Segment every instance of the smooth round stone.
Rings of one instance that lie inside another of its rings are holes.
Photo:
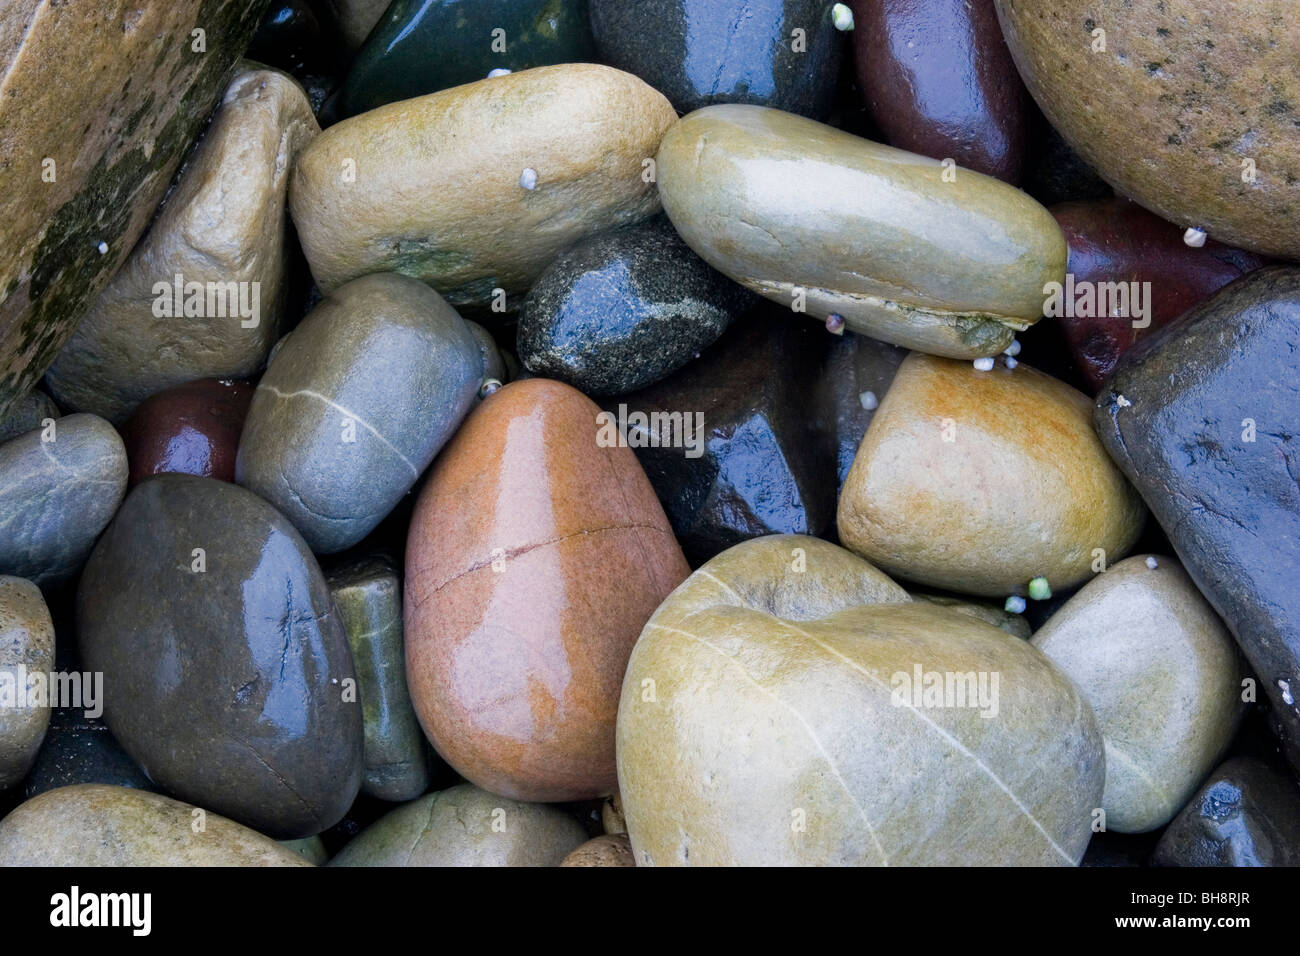
[[[1230,634],[1176,560],[1159,555],[1155,569],[1148,567],[1146,555],[1136,555],[1115,564],[1089,582],[1039,629],[1031,642],[1073,680],[1092,707],[1105,742],[1106,780],[1102,803],[1107,829],[1125,833],[1147,832],[1165,825],[1178,813],[1227,748],[1244,713],[1242,680],[1246,673]]]
[[[635,861],[630,842],[626,834],[611,835],[606,834],[591,839],[573,851],[559,864],[563,867],[635,867]]]
[[[46,376],[46,385],[63,407],[96,413],[119,425],[142,400],[168,387],[201,378],[248,377],[258,372],[279,333],[287,298],[288,267],[285,201],[293,158],[319,131],[306,95],[293,77],[244,62],[234,75],[206,131],[146,235],[90,308]]]
[[[85,566],[77,596],[77,625],[80,651],[87,670],[104,672],[104,717],[117,740],[161,788],[281,839],[316,835],[342,818],[358,792],[361,780],[363,731],[360,705],[345,700],[345,689],[357,681],[344,630],[314,556],[289,521],[249,491],[214,479],[168,473],[150,479],[132,490]]]
[[[134,6],[50,4],[27,1],[0,5],[0,69],[6,93],[0,103],[0,129],[4,130],[6,180],[0,203],[5,240],[0,247],[0,420],[7,415],[12,401],[31,390],[141,237],[197,135],[203,130],[237,60],[254,32],[264,5],[260,0],[235,0],[217,5],[198,0]],[[195,55],[191,31],[202,17],[205,52]]]
[[[345,628],[357,676],[357,690],[364,722],[364,768],[361,792],[383,800],[403,802],[422,795],[431,781],[431,770],[426,755],[425,739],[414,712],[406,684],[402,617],[401,580],[398,570],[386,558],[362,558],[329,572],[327,582]]]
[[[0,572],[30,579],[40,585],[68,578],[79,568],[121,502],[127,486],[128,462],[119,434],[105,420],[90,414],[75,414],[57,420],[51,427],[33,430],[0,446]]]
[[[475,322],[467,321],[467,325],[479,346],[483,367],[483,381],[494,379],[503,384],[511,378],[506,362],[491,333],[483,326]]]
[[[405,616],[407,681],[422,727],[440,754],[466,779],[496,794],[533,801],[570,801],[604,796],[615,790],[614,727],[620,682],[636,635],[661,601],[690,572],[666,518],[631,449],[597,442],[597,406],[570,386],[543,378],[512,382],[485,400],[468,418],[436,462],[416,504],[407,541]]]
[[[1141,498],[1109,459],[1092,429],[1088,397],[1021,362],[1013,371],[1001,363],[985,373],[966,363],[915,353],[903,362],[863,441],[839,500],[838,525],[841,542],[892,574],[935,588],[992,597],[1026,593],[1029,580],[1042,576],[1058,591],[1082,583],[1091,576],[1095,548],[1104,550],[1107,562],[1115,562],[1131,549],[1143,527],[1145,512]]]
[[[29,692],[32,674],[49,675],[54,666],[54,627],[39,588],[31,582],[22,578],[0,575],[0,792],[22,780],[33,763],[44,738],[50,719],[50,705],[48,693],[33,700]]]
[[[123,787],[87,784],[53,790],[27,801],[0,821],[0,866],[69,866],[88,867],[173,866],[310,866],[302,857],[260,833],[213,813],[160,795]]]
[[[1259,759],[1239,756],[1218,767],[1164,833],[1153,854],[1152,863],[1159,866],[1223,867],[1300,866],[1300,788],[1293,779]]]
[[[635,4],[619,0],[590,0],[591,24],[602,61],[637,75],[667,96],[680,114],[713,104],[736,103],[759,105],[823,119],[832,109],[844,44],[833,23],[829,3],[819,0],[641,0]]]
[[[1300,350],[1300,268],[1271,266],[1239,279],[1126,353],[1097,400],[1093,420],[1109,453],[1142,493],[1193,580],[1231,630],[1269,700],[1282,746],[1294,770],[1300,770],[1300,589],[1300,491],[1295,422],[1300,421]]]
[[[819,385],[818,364],[827,335],[808,324],[795,322],[764,302],[762,310],[737,322],[717,343],[677,373],[642,390],[603,402],[614,423],[622,414],[627,439],[655,489],[688,560],[697,565],[742,540],[773,533],[825,534],[833,527],[835,507],[832,448],[820,430],[812,426],[809,404]]]
[[[1104,772],[1101,737],[1089,708],[1066,676],[1028,643],[980,622],[907,597],[903,590],[870,565],[832,545],[789,538],[745,542],[701,567],[661,605],[638,639],[625,677],[618,722],[619,785],[636,865],[1076,865],[1090,838],[1090,813],[1101,798]],[[943,682],[963,674],[963,696],[921,695],[927,672]],[[808,549],[800,571],[792,559],[794,544]]]
[[[24,782],[24,792],[28,799],[50,790],[80,784],[100,784],[154,791],[156,787],[116,740],[102,719],[85,717],[85,710],[54,708],[52,712],[49,726],[39,752]]]
[[[1014,184],[1019,182],[1028,125],[1029,99],[1004,41],[992,0],[851,0],[856,25],[852,34],[858,83],[870,112],[891,145],[940,160],[951,158],[958,165]]]
[[[659,192],[666,212],[686,243],[707,262],[742,285],[819,321],[838,314],[847,328],[896,345],[958,358],[996,355],[1041,316],[1044,284],[1064,279],[1067,249],[1060,229],[1045,208],[1008,184],[966,169],[945,170],[941,162],[869,141],[792,114],[754,106],[727,105],[704,108],[680,120],[663,138],[657,158]]]
[[[971,617],[998,628],[1009,634],[1024,639],[1029,639],[1032,632],[1029,622],[1021,615],[1011,613],[996,605],[983,602],[969,601],[948,595],[919,592],[913,592],[912,597],[916,600],[945,608],[956,613]]]
[[[1300,206],[1294,184],[1300,176],[1300,81],[1294,68],[1293,5],[1287,0],[1260,0],[1244,20],[1234,5],[1171,0],[1156,4],[1135,4],[1128,0],[1062,0],[1049,8],[1024,0],[995,0],[1006,39],[1024,82],[1052,124],[1115,189],[1181,228],[1197,226],[1219,241],[1269,255],[1300,259]],[[1096,30],[1103,30],[1105,49],[1098,49]]]
[[[296,840],[280,841],[280,845],[299,855],[310,864],[316,866],[323,866],[329,861],[329,855],[319,835]]]
[[[907,351],[865,336],[847,332],[831,338],[822,361],[822,368],[816,383],[822,429],[832,437],[835,455],[836,498],[842,488],[864,436],[900,365],[907,355]]]
[[[648,222],[592,237],[560,256],[533,285],[521,309],[516,347],[521,361],[534,374],[564,381],[591,395],[619,394],[649,385],[683,366],[719,337],[737,315],[755,302],[752,294],[722,276],[689,249],[666,219],[658,217]]]
[[[299,78],[305,78],[314,73],[332,71],[337,53],[332,37],[322,27],[321,21],[314,9],[318,4],[309,0],[271,0],[265,11],[256,33],[245,54],[248,59],[279,68]]]
[[[589,234],[646,219],[661,208],[646,164],[676,116],[664,96],[629,74],[594,64],[568,64],[527,70],[380,107],[332,126],[298,157],[290,189],[289,207],[315,281],[326,294],[360,274],[389,271],[413,276],[435,287],[454,306],[491,307],[500,288],[508,295],[522,295],[558,254]]]
[[[1065,203],[1050,208],[1065,234],[1070,249],[1067,274],[1073,277],[1073,285],[1063,289],[1056,322],[1062,329],[1076,363],[1094,392],[1099,390],[1123,354],[1138,341],[1182,315],[1228,283],[1266,264],[1259,255],[1208,240],[1201,248],[1189,247],[1183,240],[1183,230],[1125,199],[1112,199]],[[1110,296],[1125,294],[1114,285],[1105,286],[1108,304],[1098,302],[1104,284],[1127,284],[1126,306],[1116,309]],[[1140,293],[1147,314],[1139,316],[1133,293],[1136,288]]]
[[[60,412],[51,398],[38,389],[34,389],[25,396],[14,400],[8,413],[0,418],[0,445],[33,429],[39,428],[46,419],[56,419],[60,417]]]
[[[254,390],[252,383],[240,380],[203,379],[172,387],[153,395],[137,406],[121,430],[129,464],[129,486],[133,487],[151,475],[162,473],[183,473],[234,481],[235,461],[240,436]]]
[[[357,279],[327,296],[283,342],[257,387],[244,425],[236,462],[236,480],[274,505],[293,522],[316,553],[334,553],[356,544],[378,524],[410,490],[473,404],[484,375],[479,343],[462,318],[438,294],[414,279],[394,274],[375,274]]]
[[[407,0],[393,0],[352,63],[341,94],[341,116],[349,116],[397,101],[484,79],[496,68],[516,72],[535,67],[566,63],[584,63],[596,60],[585,0]]]
[[[417,799],[387,814],[350,842],[330,862],[330,866],[555,866],[586,840],[586,831],[571,815],[556,807],[519,802],[489,793],[467,783]]]

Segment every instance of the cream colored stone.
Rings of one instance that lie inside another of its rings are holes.
[[[0,792],[16,784],[27,774],[43,740],[50,720],[49,693],[34,702],[28,692],[32,675],[41,673],[43,681],[54,668],[55,634],[49,612],[39,588],[27,579],[0,575],[0,691],[15,694],[14,700],[0,704]]]

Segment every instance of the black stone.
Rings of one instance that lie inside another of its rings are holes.
[[[1282,771],[1258,759],[1239,756],[1219,766],[1193,798],[1166,829],[1152,856],[1152,863],[1161,866],[1300,866],[1300,787]]]
[[[152,791],[156,789],[143,771],[119,744],[103,721],[85,717],[84,712],[60,708],[52,712],[50,725],[38,755],[24,782],[24,793],[28,799],[55,788],[90,783],[114,785]]]
[[[523,304],[516,338],[520,361],[535,375],[558,379],[594,395],[618,394],[647,386],[685,365],[719,337],[735,316],[756,303],[757,297],[710,267],[684,243],[664,216],[646,223],[609,231],[588,239],[558,258],[536,281]]]
[[[181,474],[162,474],[142,482],[129,495],[87,562],[77,596],[78,640],[85,668],[104,674],[104,718],[118,741],[163,791],[282,840],[315,835],[341,819],[359,791],[362,768],[362,717],[360,705],[344,694],[356,679],[346,636],[322,574],[305,542],[288,520],[251,492],[227,482]],[[195,548],[203,548],[202,570],[197,570]]]
[[[690,447],[647,447],[634,449],[656,491],[688,560],[696,566],[742,540],[774,533],[800,533],[824,536],[833,530],[835,515],[835,456],[827,435],[817,427],[814,388],[827,332],[786,310],[767,305],[736,324],[712,347],[680,372],[646,389],[604,402],[615,415],[623,404],[628,413],[679,412],[694,424],[696,413],[703,413],[703,435],[697,437],[698,458]]]
[[[1300,767],[1300,540],[1300,268],[1272,267],[1242,277],[1126,353],[1096,402],[1094,420],[1105,446],[1145,499],[1193,580],[1230,627],[1269,698],[1289,761]]]
[[[716,103],[742,103],[771,107],[820,119],[827,117],[834,103],[843,50],[843,38],[831,19],[832,1],[818,0],[590,0],[591,25],[601,57],[605,63],[636,75],[666,95],[680,114]]]

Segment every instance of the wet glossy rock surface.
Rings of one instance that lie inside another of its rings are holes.
[[[1197,249],[1183,242],[1183,230],[1128,201],[1116,198],[1089,202],[1073,202],[1054,206],[1050,210],[1061,226],[1069,246],[1067,273],[1074,276],[1076,292],[1072,298],[1063,293],[1062,304],[1073,304],[1073,314],[1064,313],[1054,319],[1063,330],[1075,360],[1095,393],[1126,350],[1142,338],[1172,321],[1228,283],[1264,265],[1263,257],[1210,240]],[[1128,283],[1127,308],[1117,310],[1095,301],[1102,283]],[[1131,283],[1137,283],[1148,314],[1138,316]],[[1093,301],[1081,300],[1082,282],[1094,284]]]
[[[0,821],[0,866],[77,866],[81,867],[168,866],[308,866],[303,858],[260,833],[204,809],[202,831],[194,831],[196,807],[160,795],[127,788],[90,784],[53,790],[28,801]]]
[[[1025,593],[1029,580],[1042,576],[1057,590],[1088,580],[1097,547],[1113,561],[1123,556],[1135,543],[1146,515],[1140,497],[1107,456],[1093,430],[1087,396],[1021,362],[1014,370],[1001,363],[985,373],[968,363],[914,353],[904,361],[867,432],[839,498],[837,526],[842,543],[890,573],[932,587],[991,597]]]
[[[669,97],[679,114],[717,103],[741,103],[765,106],[821,119],[831,111],[844,42],[831,20],[831,4],[825,0],[642,0],[636,4],[618,0],[591,0],[592,27],[602,61],[637,75]]]
[[[167,387],[198,378],[247,376],[257,373],[280,331],[286,282],[285,198],[291,165],[297,152],[319,132],[303,90],[289,75],[244,63],[231,81],[204,136],[142,242],[89,309],[45,378],[48,389],[65,408],[93,412],[119,425],[140,401]]]
[[[453,306],[488,308],[498,287],[515,296],[523,294],[558,253],[596,231],[641,221],[659,211],[658,195],[645,177],[643,161],[653,157],[663,134],[676,117],[665,97],[629,74],[594,64],[569,64],[523,71],[388,105],[331,126],[298,158],[290,189],[290,210],[315,280],[327,294],[352,277],[390,270],[423,280],[442,293]],[[346,160],[352,160],[353,182],[345,179]]]
[[[1128,0],[1064,0],[1048,6],[1031,0],[995,0],[1006,39],[1022,77],[1043,112],[1069,143],[1119,191],[1181,228],[1197,226],[1219,241],[1269,255],[1300,258],[1300,202],[1294,184],[1300,175],[1300,84],[1294,66],[1293,8],[1286,0],[1262,0],[1245,20],[1232,5],[1207,5],[1195,0],[1166,0],[1157,4],[1136,4]],[[1098,29],[1104,31],[1104,49],[1095,47]]]
[[[1281,267],[1260,270],[1222,289],[1183,318],[1130,350],[1097,399],[1094,420],[1108,451],[1141,492],[1197,586],[1224,619],[1251,664],[1278,722],[1282,744],[1293,766],[1300,769],[1300,593],[1294,585],[1300,578],[1300,449],[1294,432],[1300,412],[1300,269]]]
[[[473,0],[393,0],[354,59],[341,94],[341,115],[349,116],[393,102],[484,79],[494,68],[515,71],[554,64],[595,62],[596,56],[588,19],[587,0]]]
[[[958,165],[1014,184],[1019,182],[1027,133],[1028,97],[1004,42],[992,0],[856,0],[849,4],[854,13],[853,43],[857,80],[872,115],[892,146],[936,159],[952,158]]]
[[[479,343],[462,318],[435,292],[405,275],[379,274],[359,278],[326,297],[284,341],[258,385],[241,436],[236,465],[236,481],[271,502],[294,523],[315,552],[333,553],[354,545],[376,527],[410,489],[471,407],[484,377]]]
[[[1043,284],[1065,277],[1065,240],[1049,213],[1023,193],[999,181],[968,170],[945,171],[940,162],[860,138],[801,117],[757,106],[711,106],[683,118],[664,136],[657,158],[658,182],[664,208],[679,233],[697,254],[732,279],[789,308],[802,307],[810,319],[841,315],[847,328],[901,346],[964,359],[997,354],[1041,316]]]
[[[1300,866],[1300,787],[1281,770],[1254,758],[1238,757],[1218,767],[1161,837],[1151,861],[1159,866]]]
[[[554,261],[531,288],[520,314],[517,349],[522,362],[534,374],[564,381],[591,395],[617,394],[650,385],[688,362],[719,337],[735,317],[756,300],[751,293],[727,279],[693,253],[663,216],[646,223],[609,232],[583,242]]]
[[[124,424],[121,431],[129,463],[129,483],[132,487],[153,474],[175,472],[233,481],[239,440],[254,390],[253,383],[241,380],[203,379],[178,385],[155,394],[140,404]]]
[[[342,817],[359,789],[362,767],[362,721],[360,705],[343,701],[344,681],[356,680],[346,636],[320,571],[305,542],[284,517],[250,492],[228,483],[186,475],[158,475],[134,488],[87,563],[77,594],[77,638],[86,669],[104,673],[106,722],[126,750],[162,789],[283,839],[318,834]]]
[[[26,579],[0,575],[0,792],[21,781],[34,761],[50,721],[49,693],[34,701],[30,693],[32,674],[48,675],[53,670],[55,634],[49,611],[38,587]]]
[[[1163,556],[1135,555],[1112,565],[1086,585],[1035,634],[1032,644],[1049,657],[1074,681],[1094,711],[1106,745],[1106,785],[1101,804],[1107,829],[1125,833],[1147,832],[1167,824],[1188,801],[1200,782],[1226,751],[1244,712],[1242,679],[1248,675],[1231,636],[1175,559]]]
[[[402,619],[401,576],[392,563],[380,557],[357,559],[331,571],[326,579],[348,637],[358,681],[357,692],[365,722],[363,793],[396,803],[416,798],[427,790],[431,777],[424,736],[415,715],[406,685]]]
[[[398,808],[366,829],[331,860],[330,866],[555,866],[586,840],[586,833],[579,823],[560,808],[511,800],[465,784],[425,796]]]
[[[1090,839],[1090,810],[1100,798],[1104,773],[1101,738],[1089,709],[1065,675],[1025,641],[947,610],[915,601],[879,571],[840,548],[812,539],[784,536],[742,543],[701,568],[667,599],[641,633],[625,676],[618,723],[619,785],[637,865],[811,865],[1076,864]],[[976,707],[934,706],[895,696],[898,679],[921,667],[948,672],[994,670],[1001,674],[997,716],[987,720]],[[804,548],[801,571],[794,548]]]
[[[650,440],[653,418],[634,428],[630,415],[684,415],[680,422],[691,429],[684,441],[664,442],[671,433],[665,424],[654,430],[662,444],[634,449],[659,498],[688,559],[695,565],[747,538],[776,533],[824,534],[834,521],[834,460],[830,440],[814,425],[812,396],[817,382],[819,356],[827,334],[767,306],[759,312],[740,319],[721,340],[676,374],[646,389],[603,402],[605,409],[615,416],[626,406],[629,442]],[[673,439],[683,428],[673,424]]]
[[[512,383],[490,397],[470,416],[436,462],[415,506],[406,551],[405,623],[408,685],[422,725],[438,752],[463,776],[488,790],[518,799],[557,801],[601,797],[615,789],[614,724],[618,690],[633,641],[657,605],[689,571],[651,487],[630,449],[597,445],[597,406],[571,387],[543,378]]]
[[[84,561],[97,537],[115,513],[126,489],[128,464],[119,434],[105,420],[89,414],[75,414],[56,420],[52,430],[40,429],[28,432],[0,446],[0,573],[28,578],[41,585],[69,578]]]

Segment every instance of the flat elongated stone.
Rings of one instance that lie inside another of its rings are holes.
[[[590,5],[593,30],[602,61],[637,75],[666,95],[680,114],[718,103],[741,103],[765,106],[822,119],[831,111],[843,52],[843,40],[834,26],[829,4],[821,0],[638,0],[592,0]]]
[[[278,71],[243,67],[226,90],[212,123],[145,238],[85,315],[46,376],[47,387],[63,405],[121,423],[139,402],[162,389],[198,378],[246,376],[258,372],[278,334],[282,316],[286,266],[284,201],[293,157],[319,130],[304,92],[293,79]]]
[[[1090,709],[1068,678],[1029,643],[973,619],[908,598],[903,590],[870,565],[827,543],[786,537],[744,542],[700,568],[661,605],[636,644],[624,681],[617,728],[620,794],[637,865],[1077,865],[1091,836],[1091,813],[1101,796],[1104,773],[1101,738]],[[807,547],[802,568],[784,556],[794,546]],[[969,674],[959,698],[952,677]]]
[[[380,107],[329,127],[297,160],[290,188],[290,210],[316,283],[327,293],[356,276],[390,270],[423,280],[445,295],[453,306],[489,307],[498,287],[508,295],[521,295],[560,252],[596,231],[641,221],[660,209],[646,165],[676,114],[663,96],[630,74],[591,64],[568,64],[527,70]]]
[[[1224,619],[1245,654],[1270,702],[1283,746],[1294,768],[1300,766],[1300,578],[1300,444],[1295,433],[1300,409],[1300,268],[1276,267],[1259,270],[1225,287],[1180,320],[1129,350],[1098,397],[1093,419],[1108,451],[1141,492],[1197,586]]]
[[[820,320],[838,314],[849,330],[906,347],[962,359],[996,355],[1041,316],[1044,284],[1064,278],[1067,249],[1061,231],[1048,212],[1023,193],[995,179],[965,169],[946,170],[938,161],[878,144],[798,116],[755,106],[710,106],[683,118],[664,136],[657,157],[659,191],[665,210],[688,246],[718,270],[772,300]]]
[[[1200,782],[1225,752],[1244,713],[1242,680],[1246,673],[1229,633],[1177,562],[1165,556],[1135,555],[1108,567],[1059,609],[1035,635],[1032,642],[1074,681],[1092,707],[1105,741],[1106,782],[1101,805],[1107,829],[1125,833],[1147,832],[1167,824],[1188,801]]]
[[[38,429],[0,445],[0,574],[13,574],[41,584],[66,579],[78,569],[121,502],[126,489],[128,466],[123,444],[117,432],[103,419],[90,414],[74,414],[55,421],[52,430]]]
[[[47,691],[33,700],[30,676],[38,673],[44,683],[54,666],[54,629],[48,609],[38,587],[26,579],[0,575],[0,699],[8,697],[0,703],[0,792],[21,781],[33,762],[44,738],[50,719],[48,684],[42,683]]]
[[[596,56],[588,19],[587,0],[435,0],[393,0],[354,59],[341,93],[341,116],[350,116],[393,102],[484,79],[495,69],[514,71],[555,64],[595,62]]]
[[[53,790],[29,800],[0,821],[0,866],[67,866],[88,867],[161,866],[309,866],[304,858],[261,834],[221,816],[157,794],[121,787],[87,784]],[[202,813],[203,828],[195,829],[197,813]]]
[[[154,394],[137,406],[121,430],[130,466],[129,482],[132,487],[153,474],[175,472],[211,477],[226,481],[234,481],[237,447],[254,389],[249,381],[204,379],[178,385]]]
[[[660,601],[686,576],[689,570],[651,487],[629,448],[598,444],[597,407],[573,388],[544,378],[512,382],[485,400],[468,418],[436,462],[416,504],[407,541],[405,605],[407,680],[420,722],[439,753],[469,781],[506,797],[542,801],[589,799],[612,793],[616,783],[613,746],[618,690],[633,640]]]
[[[1256,758],[1237,757],[1219,766],[1160,838],[1151,861],[1158,866],[1300,866],[1300,786],[1277,769]]]
[[[0,198],[0,222],[4,222],[6,240],[0,250],[0,419],[15,398],[29,392],[53,360],[91,302],[125,260],[146,227],[191,142],[201,130],[228,79],[228,71],[256,28],[266,0],[185,0],[164,4],[142,4],[120,0],[92,3],[57,3],[46,0],[19,0],[0,7],[0,127],[4,132],[7,176]],[[193,51],[192,29],[205,29],[205,52]]]
[[[1087,396],[1021,362],[1014,370],[1001,364],[986,372],[971,364],[914,353],[902,363],[862,442],[838,503],[838,528],[842,543],[893,574],[931,587],[992,597],[1026,593],[1029,580],[1041,576],[1057,589],[1078,585],[1090,577],[1098,548],[1113,562],[1133,547],[1146,516],[1140,497],[1109,459],[1092,429]]]
[[[360,787],[362,762],[362,719],[359,704],[345,700],[344,689],[356,681],[347,639],[320,570],[304,541],[283,516],[247,490],[214,479],[164,473],[134,488],[87,563],[77,594],[77,637],[86,669],[104,673],[106,722],[126,750],[163,789],[283,839],[319,834],[343,817]],[[140,668],[140,660],[157,661],[154,667]]]
[[[421,798],[396,809],[363,831],[330,861],[330,866],[556,866],[587,837],[578,821],[559,808],[504,798],[465,783]]]
[[[751,293],[727,279],[694,254],[663,217],[594,236],[558,257],[534,284],[521,309],[517,340],[520,360],[536,375],[563,380],[590,395],[619,394],[649,385],[686,364],[720,335],[738,314],[758,300]]]
[[[431,781],[431,770],[426,755],[425,739],[414,712],[406,683],[402,620],[401,581],[398,571],[386,558],[363,558],[332,570],[326,578],[348,637],[358,681],[357,690],[364,721],[364,769],[362,792],[380,799],[396,802],[411,800],[423,794]]]
[[[326,297],[284,341],[258,385],[243,428],[236,460],[236,480],[273,504],[291,520],[317,553],[337,552],[355,544],[376,527],[412,487],[473,404],[484,377],[479,343],[461,317],[435,292],[415,280],[395,274],[376,274],[359,278]]]

